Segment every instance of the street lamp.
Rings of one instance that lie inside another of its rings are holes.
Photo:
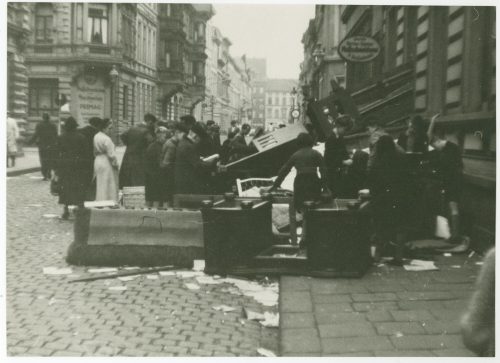
[[[114,123],[115,114],[113,109],[113,107],[115,95],[116,94],[120,93],[115,91],[115,87],[118,83],[119,77],[119,73],[115,65],[113,65],[111,70],[109,74],[111,84],[110,87],[110,115],[111,123]],[[115,124],[116,137],[116,141],[118,144],[119,138],[119,129],[118,122],[117,120]],[[118,104],[118,102],[115,103]]]
[[[292,123],[295,123],[295,120],[298,116],[298,111],[296,108],[295,102],[296,100],[297,91],[295,87],[293,87],[290,93],[292,97],[292,101],[291,112]]]

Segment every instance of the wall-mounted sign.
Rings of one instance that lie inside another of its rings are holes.
[[[378,42],[374,39],[370,37],[366,36],[353,36],[344,39],[339,45],[338,48],[339,55],[347,62],[368,62],[372,60],[378,56],[380,52],[380,46]]]
[[[76,87],[72,89],[73,114],[80,122],[84,123],[92,117],[104,117],[105,113],[105,98],[106,96],[104,84],[101,78],[93,77],[80,76],[77,81]]]

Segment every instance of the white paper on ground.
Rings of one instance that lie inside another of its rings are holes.
[[[271,351],[267,349],[263,348],[258,348],[257,351],[261,356],[266,357],[276,357],[276,355]]]
[[[177,274],[173,271],[159,271],[159,275],[162,276],[174,276]]]
[[[46,218],[59,218],[59,215],[55,214],[44,214],[43,217]]]
[[[263,320],[265,319],[264,314],[263,314],[249,310],[245,308],[244,309],[245,315],[247,320],[253,320],[258,321]]]
[[[212,276],[197,276],[196,279],[199,284],[221,284],[222,282],[219,278],[219,280],[214,279]]]
[[[44,274],[53,275],[65,275],[72,274],[72,272],[73,272],[71,268],[65,268],[49,267],[45,267],[43,268],[43,272]]]
[[[29,204],[28,207],[43,207],[43,205],[41,204]]]
[[[193,263],[193,271],[203,271],[205,268],[205,260],[194,260]]]
[[[264,320],[259,322],[259,323],[265,327],[279,327],[279,314],[276,314],[268,312],[264,312]]]
[[[151,280],[155,280],[159,278],[158,275],[157,275],[149,274],[151,275],[146,275],[146,278]]]
[[[92,268],[87,270],[88,273],[101,273],[116,272],[118,271],[117,268],[112,268],[106,267],[104,268]]]
[[[43,177],[41,176],[29,176],[30,179],[39,180],[43,179]]]
[[[185,285],[188,289],[193,290],[199,290],[200,288],[200,286],[196,284],[192,283],[186,283]]]
[[[217,306],[213,306],[212,308],[217,311],[228,312],[235,311],[236,309],[232,307],[225,305],[219,305]]]
[[[411,260],[409,265],[404,265],[405,270],[410,271],[423,271],[440,270],[435,266],[434,261],[416,260]]]
[[[203,272],[195,271],[176,271],[176,275],[183,278],[189,278],[197,276],[202,276],[204,275]]]
[[[133,275],[129,276],[122,276],[117,278],[121,281],[131,281],[137,278],[138,277],[140,276],[138,275]]]
[[[477,265],[483,265],[483,262],[481,261],[474,263]]]
[[[444,253],[443,256],[447,257],[451,257],[453,255],[450,253]]]
[[[123,267],[123,270],[132,270],[139,269],[139,267],[131,266],[129,267],[128,265],[127,267]]]
[[[125,286],[112,286],[108,288],[109,290],[116,291],[122,291],[127,290],[127,287]]]

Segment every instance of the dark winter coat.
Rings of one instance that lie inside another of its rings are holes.
[[[145,163],[146,151],[149,145],[154,140],[148,125],[142,124],[132,127],[121,136],[122,141],[126,145],[126,149],[120,170],[119,177],[119,187],[120,189],[126,186],[145,186]]]
[[[179,141],[176,151],[174,181],[176,194],[205,194],[207,191],[207,186],[206,181],[209,177],[214,164],[210,162],[205,162],[201,160],[198,147],[187,137]]]
[[[329,187],[334,196],[344,196],[346,187],[345,184],[344,169],[343,161],[349,159],[349,155],[343,138],[339,137],[334,133],[331,134],[325,142],[325,146],[324,157],[327,170],[327,178]]]
[[[66,205],[78,205],[83,203],[88,184],[85,178],[87,174],[86,167],[86,162],[91,156],[89,155],[85,137],[75,130],[63,134],[58,137],[56,145],[56,172],[58,177],[60,189],[59,196],[59,203]]]

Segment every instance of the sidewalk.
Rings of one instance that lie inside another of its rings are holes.
[[[476,255],[469,258],[466,254],[447,257],[441,255],[436,258],[437,271],[410,272],[402,268],[380,264],[371,268],[365,276],[359,279],[326,279],[283,276],[280,285],[280,348],[282,356],[475,356],[463,346],[460,330],[460,318],[465,311],[474,288],[474,282],[481,266],[481,257]]]
[[[7,168],[7,176],[10,177],[19,175],[29,173],[35,172],[40,170],[40,162],[38,154],[38,147],[23,147],[24,155],[20,157],[16,158],[16,166]],[[121,163],[125,150],[125,146],[118,146],[116,150],[119,163]]]

